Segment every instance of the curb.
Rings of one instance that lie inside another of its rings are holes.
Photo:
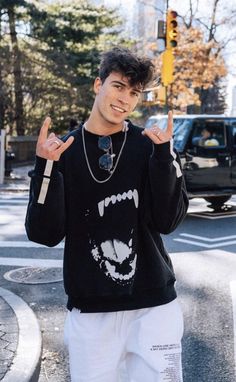
[[[17,319],[19,331],[18,342],[16,353],[14,357],[13,362],[9,370],[5,375],[1,382],[14,382],[18,381],[23,382],[34,382],[38,381],[40,369],[42,345],[42,340],[40,328],[36,316],[30,307],[19,297],[15,294],[1,287],[0,288],[0,295],[12,309]]]

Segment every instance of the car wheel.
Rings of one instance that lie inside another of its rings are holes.
[[[228,195],[224,196],[220,196],[208,197],[204,198],[207,202],[211,203],[209,207],[213,208],[215,210],[220,210],[224,204],[226,202],[230,199],[232,195]]]

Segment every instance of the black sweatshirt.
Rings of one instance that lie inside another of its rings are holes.
[[[163,245],[160,233],[166,234],[172,232],[185,216],[188,206],[188,201],[178,156],[172,146],[172,141],[155,146],[150,139],[141,134],[142,130],[129,122],[126,142],[120,154],[126,133],[121,131],[111,135],[114,154],[114,164],[121,153],[115,172],[107,182],[99,183],[92,178],[87,165],[85,151],[93,174],[99,181],[108,178],[109,172],[99,168],[99,159],[104,153],[98,146],[99,136],[84,130],[85,149],[82,138],[82,126],[69,134],[74,136],[74,142],[63,154],[57,163],[37,157],[35,168],[31,173],[30,197],[26,219],[26,229],[29,240],[49,246],[56,246],[65,236],[64,263],[63,267],[65,290],[68,296],[68,309],[75,307],[84,312],[99,312],[129,310],[155,306],[167,303],[176,298],[175,277],[171,261]]]

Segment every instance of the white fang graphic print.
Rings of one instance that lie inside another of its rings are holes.
[[[121,194],[113,195],[109,197],[107,197],[103,200],[101,200],[98,204],[98,208],[100,217],[103,217],[104,213],[104,207],[109,207],[107,206],[111,203],[114,204],[120,202],[121,202],[127,199],[132,200],[133,198],[135,206],[137,209],[138,207],[139,201],[138,192],[135,188],[132,192],[132,190],[130,190]]]

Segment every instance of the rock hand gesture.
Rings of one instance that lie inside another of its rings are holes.
[[[172,139],[173,131],[173,116],[172,111],[169,111],[168,115],[168,119],[166,131],[159,128],[157,124],[153,125],[152,128],[146,129],[143,131],[143,135],[145,135],[149,137],[152,140],[154,144],[161,144],[169,141]]]
[[[69,137],[66,142],[64,142],[57,137],[54,133],[50,133],[48,137],[48,130],[51,123],[51,118],[47,117],[44,122],[40,130],[36,148],[36,155],[42,158],[44,158],[48,160],[58,161],[59,160],[62,153],[71,145],[74,140],[74,137]]]

